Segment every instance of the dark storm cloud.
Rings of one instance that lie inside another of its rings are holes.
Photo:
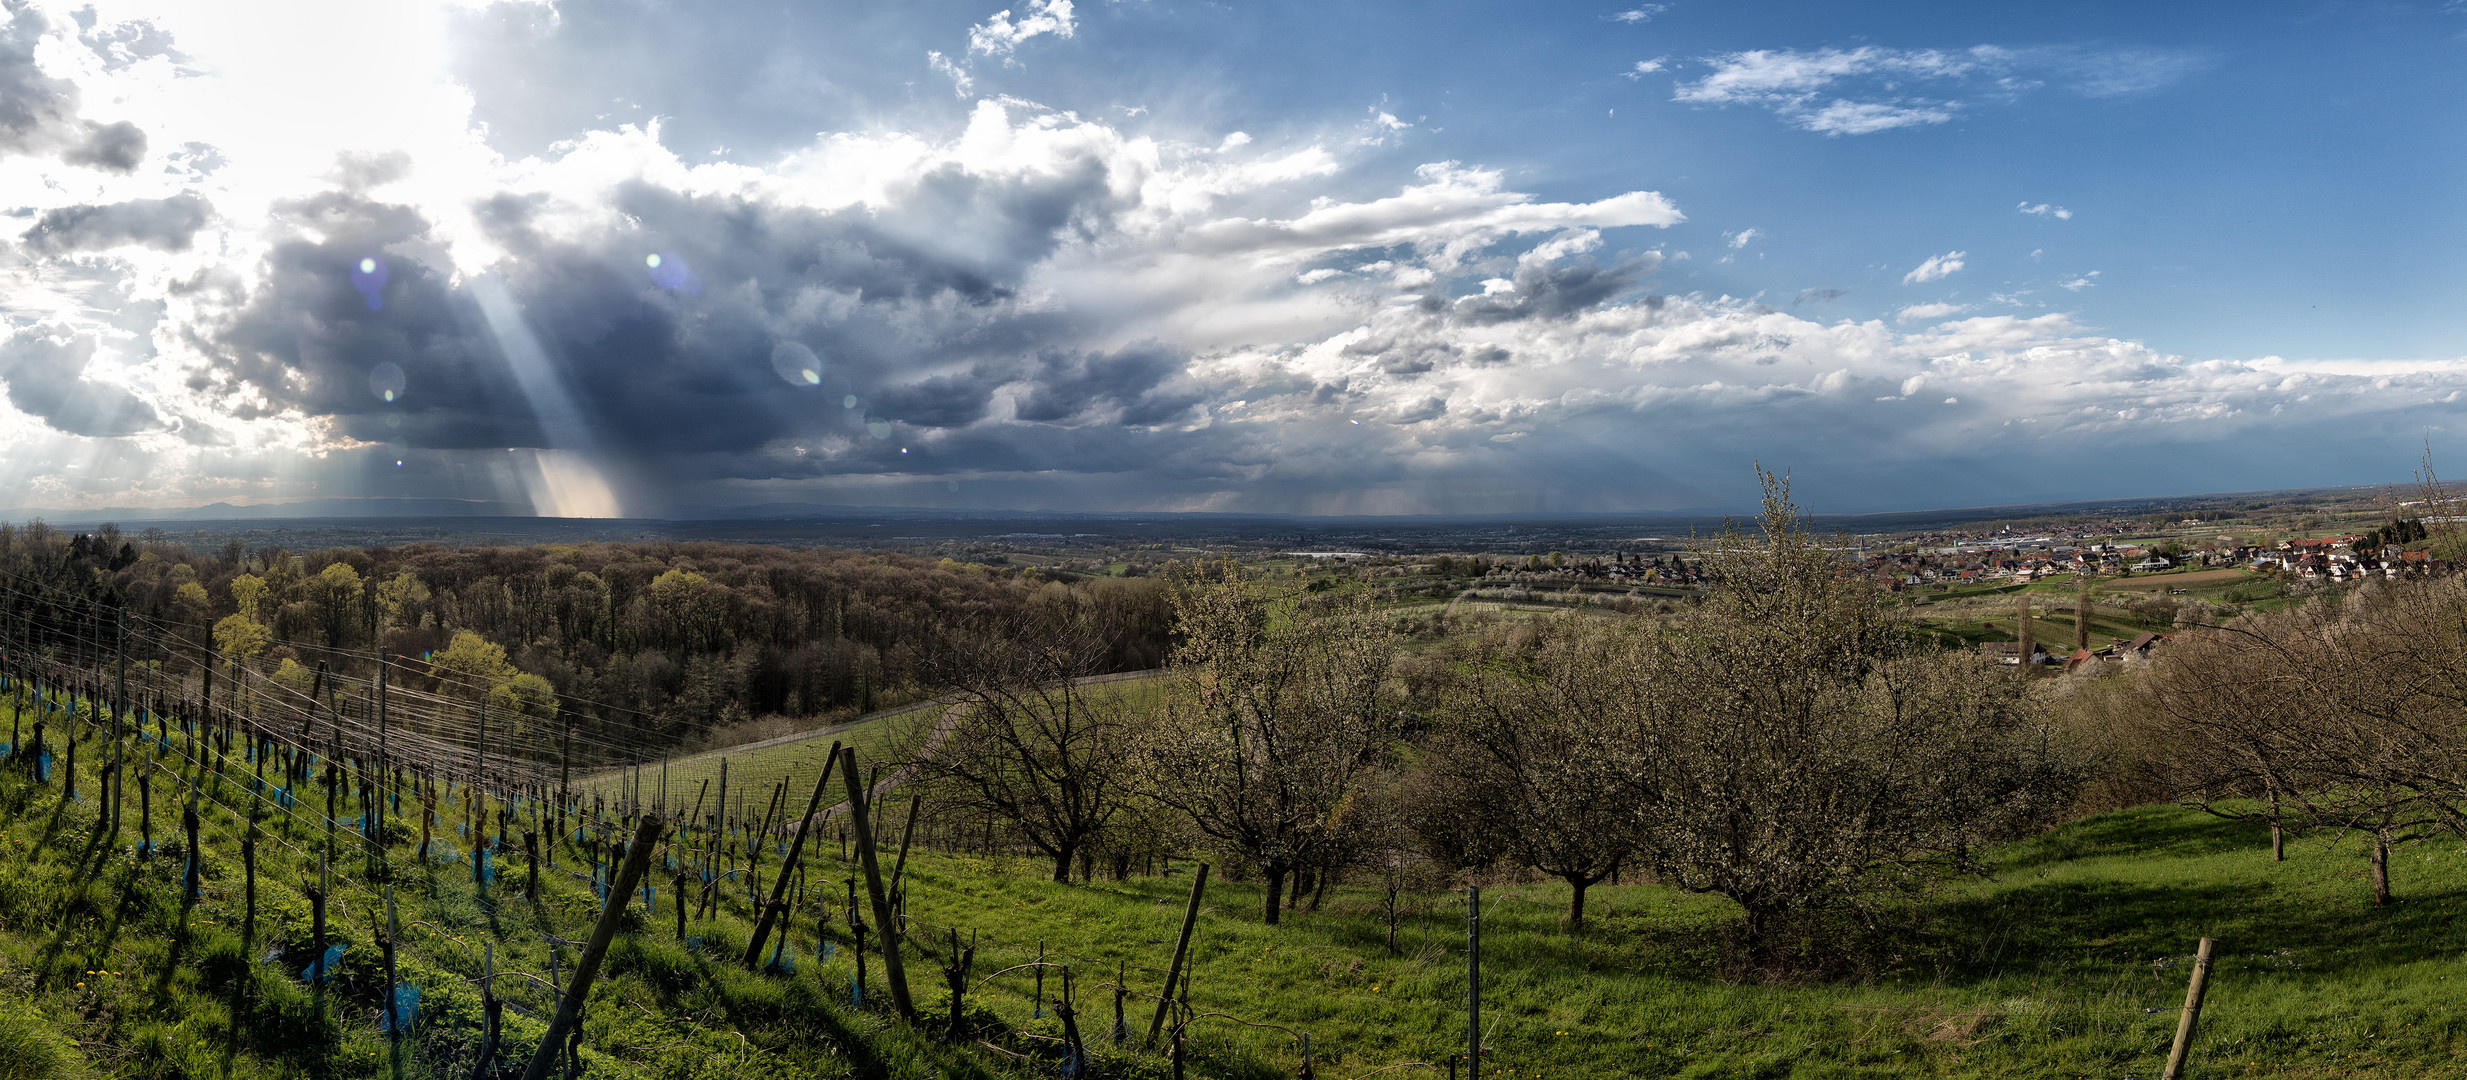
[[[1093,425],[1156,425],[1186,414],[1204,395],[1182,377],[1186,357],[1159,344],[1092,350],[1076,343],[1089,330],[1074,316],[1016,302],[1022,278],[1066,240],[1100,230],[1109,193],[1102,165],[1071,165],[1009,178],[938,169],[912,182],[886,207],[825,211],[734,197],[692,197],[639,181],[613,190],[610,203],[626,226],[581,237],[550,237],[537,225],[543,198],[504,193],[479,200],[473,217],[508,256],[494,268],[597,450],[687,483],[694,468],[730,475],[771,475],[777,467],[759,456],[772,444],[839,437],[870,449],[885,422],[906,434],[949,431],[986,421],[1004,393],[1016,402],[1017,431]],[[431,249],[430,224],[413,210],[339,191],[282,207],[296,238],[276,244],[260,287],[231,320],[204,333],[219,381],[252,386],[280,408],[335,418],[352,437],[442,450],[553,445],[540,413],[509,373],[507,355],[469,293],[405,252]],[[383,259],[387,273],[374,311],[353,270],[361,258]],[[402,371],[402,393],[391,403],[372,390],[371,372],[386,363]],[[772,361],[803,349],[814,357],[815,377]]]
[[[0,154],[59,152],[68,163],[126,173],[143,160],[147,140],[142,130],[125,121],[106,124],[78,120],[79,92],[72,82],[46,75],[35,62],[34,51],[49,24],[38,12],[21,4],[10,4],[6,21],[0,24]]]
[[[1658,265],[1657,259],[1626,260],[1608,267],[1596,266],[1589,258],[1566,265],[1520,264],[1513,278],[1513,288],[1501,292],[1462,298],[1453,305],[1457,319],[1476,326],[1540,318],[1565,318],[1598,307],[1629,288]]]
[[[101,250],[133,243],[169,252],[187,250],[195,233],[205,225],[211,208],[206,201],[188,193],[164,199],[138,200],[110,204],[69,206],[46,211],[22,238],[37,252],[56,255],[76,251]]]
[[[515,390],[501,359],[486,341],[473,305],[442,276],[416,260],[387,252],[388,246],[427,238],[430,224],[412,209],[345,194],[326,194],[279,206],[280,215],[323,239],[279,242],[268,255],[262,286],[226,323],[205,329],[199,342],[216,361],[210,377],[226,392],[246,383],[267,396],[274,412],[287,407],[340,420],[346,433],[366,440],[404,439],[435,448],[538,445],[537,421]],[[386,276],[374,310],[352,274],[362,259],[383,260]],[[390,404],[371,386],[372,371],[390,362],[404,373],[408,391]]]
[[[1156,342],[1107,353],[1045,353],[1038,355],[1033,370],[1024,373],[1031,390],[1018,401],[1016,416],[1025,421],[1060,422],[1099,416],[1123,425],[1154,425],[1180,417],[1205,398],[1204,391],[1180,378],[1187,359],[1178,351]]]
[[[82,335],[62,339],[37,331],[19,333],[0,345],[0,378],[5,380],[10,404],[62,432],[87,436],[124,436],[161,428],[163,422],[155,410],[123,389],[83,379],[83,375],[97,347],[94,337]]]

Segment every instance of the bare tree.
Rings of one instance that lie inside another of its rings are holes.
[[[1635,852],[1637,825],[1629,772],[1630,745],[1619,721],[1631,696],[1632,627],[1588,629],[1566,615],[1514,634],[1487,634],[1475,644],[1441,711],[1442,735],[1430,758],[1432,777],[1447,787],[1450,816],[1523,866],[1560,878],[1572,888],[1568,920],[1571,929],[1583,927],[1587,889],[1611,876]]]
[[[2209,627],[2179,643],[2134,689],[2174,754],[2175,779],[2184,799],[2218,816],[2270,823],[2275,857],[2282,858],[2287,824],[2357,830],[2368,836],[2374,902],[2390,902],[2389,850],[2439,826],[2467,836],[2467,626],[2467,582],[2446,580],[2368,585],[2337,596],[2318,597],[2290,611],[2255,615],[2226,626]]]
[[[1930,652],[1888,608],[1870,582],[1841,572],[1839,560],[1802,523],[1783,479],[1760,472],[1766,494],[1759,534],[1728,527],[1704,555],[1712,586],[1704,601],[1618,659],[1639,674],[1629,761],[1637,807],[1639,853],[1666,884],[1729,897],[1744,909],[1747,944],[1759,960],[1772,960],[1772,933],[1789,917],[1841,905],[1877,889],[1982,867],[1982,846],[2065,807],[2081,777],[2054,746],[2052,728],[2020,679],[2002,675],[1968,654]]]
[[[1053,863],[1053,881],[1068,883],[1073,860],[1093,850],[1136,794],[1127,762],[1134,744],[1129,699],[1109,687],[1082,681],[1102,668],[1113,642],[1084,604],[1067,593],[1054,602],[1033,605],[1019,613],[982,620],[953,635],[938,675],[958,699],[950,710],[927,710],[938,729],[921,737],[913,768],[937,790],[942,805],[996,815]]]
[[[1154,799],[1186,816],[1201,835],[1257,869],[1266,882],[1264,921],[1276,925],[1287,880],[1297,871],[1323,867],[1337,851],[1363,787],[1387,756],[1399,724],[1388,677],[1392,644],[1387,628],[1364,604],[1340,600],[1327,607],[1306,603],[1300,593],[1274,590],[1228,566],[1186,580],[1175,605],[1182,642],[1173,655],[1168,704],[1147,743],[1145,770]]]

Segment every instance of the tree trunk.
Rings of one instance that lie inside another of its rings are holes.
[[[1571,897],[1568,922],[1571,931],[1581,930],[1584,924],[1585,908],[1587,892],[1594,879],[1581,875],[1569,875],[1564,878],[1571,886]]]
[[[1058,847],[1054,860],[1053,882],[1068,885],[1071,881],[1072,862],[1076,853],[1072,847]]]
[[[1272,865],[1266,868],[1266,880],[1264,913],[1265,923],[1272,926],[1278,925],[1281,911],[1288,871],[1283,865]]]
[[[2388,870],[2389,835],[2387,830],[2377,830],[2372,847],[2371,862],[2374,906],[2378,907],[2387,906],[2391,900]]]
[[[2279,822],[2274,820],[2271,826],[2271,842],[2273,862],[2285,862],[2283,826]]]

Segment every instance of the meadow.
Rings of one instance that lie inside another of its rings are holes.
[[[1775,979],[1745,971],[1729,944],[1736,913],[1723,902],[1634,881],[1593,890],[1594,925],[1579,935],[1562,926],[1565,886],[1497,879],[1482,891],[1486,1076],[1985,1077],[2155,1076],[2174,1023],[2192,943],[2205,934],[2223,943],[2195,1053],[2198,1076],[2467,1075],[2457,912],[2467,893],[2467,849],[2428,841],[2399,849],[2393,906],[2371,907],[2359,841],[2329,830],[2300,836],[2272,863],[2265,828],[2166,805],[2088,816],[2000,850],[1992,877],[1962,880],[1885,913],[1889,934],[1841,925],[1837,970]],[[1192,880],[1188,861],[1157,875],[1056,885],[1034,859],[921,849],[906,868],[910,981],[929,1020],[914,1028],[885,1015],[877,957],[866,1006],[853,1006],[843,904],[854,869],[832,844],[816,844],[784,954],[793,970],[756,975],[734,961],[747,937],[747,898],[723,889],[719,916],[689,921],[690,946],[676,940],[668,887],[651,913],[635,905],[585,1017],[584,1062],[591,1076],[996,1076],[1049,1072],[1063,966],[1100,1075],[1163,1076],[1163,1058],[1137,1051]],[[238,852],[246,778],[204,786],[202,895],[185,901],[174,801],[155,800],[154,858],[134,857],[135,807],[116,847],[96,840],[90,752],[79,801],[10,768],[0,790],[0,1046],[37,1065],[14,1076],[387,1076],[394,1063],[380,1028],[383,887],[361,872],[356,836],[343,830],[329,931],[347,949],[325,990],[301,980],[320,828],[271,812],[261,828],[256,920],[247,920]],[[1316,1076],[1437,1075],[1463,1041],[1465,899],[1445,890],[1401,894],[1397,951],[1387,949],[1384,891],[1356,881],[1273,929],[1258,922],[1259,885],[1219,876],[1209,883],[1194,936],[1189,1064],[1193,1076],[1294,1076],[1308,1034]],[[389,831],[401,981],[418,988],[404,1075],[469,1074],[480,1028],[480,976],[492,970],[508,1009],[500,1065],[525,1060],[548,1005],[548,937],[578,941],[596,914],[584,850],[565,845],[537,903],[519,894],[515,858],[477,887],[467,859],[416,861],[406,820]],[[977,949],[968,1004],[981,1034],[1005,1049],[939,1046],[937,958],[952,931]],[[155,791],[197,769],[176,732]],[[1115,982],[1120,981],[1133,1047],[1112,1047]],[[817,923],[817,899],[841,917]]]

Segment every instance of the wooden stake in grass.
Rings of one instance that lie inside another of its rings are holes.
[[[2199,942],[2193,970],[2190,977],[2187,995],[2162,1080],[2181,1080],[2189,1053],[2191,1038],[2196,1026],[2206,991],[2206,983],[2212,968],[2215,946],[2215,940],[2204,936]]]
[[[544,1080],[555,1063],[559,1046],[575,1025],[585,997],[619,925],[625,905],[621,902],[606,904],[579,960],[571,986],[562,997],[557,1011],[524,1074],[523,1080]],[[648,865],[663,825],[660,819],[646,814],[638,823],[633,841],[612,885],[612,895],[624,896],[637,886]]]
[[[201,896],[199,885],[201,854],[198,848],[198,836],[199,822],[194,791],[183,813],[183,821],[186,837],[187,849],[186,896],[189,901],[196,901]]]
[[[1172,1005],[1173,994],[1184,967],[1209,871],[1209,865],[1203,862],[1198,865],[1163,993],[1153,1017],[1147,1038],[1152,1044],[1162,1029]]]
[[[1468,887],[1468,894],[1468,1037],[1467,1059],[1471,1070],[1468,1075],[1478,1076],[1482,1049],[1481,1042],[1482,1032],[1480,1022],[1480,903],[1478,887]]]
[[[796,833],[773,887],[769,902],[761,911],[744,959],[748,969],[760,968],[762,950],[775,923],[781,919],[785,910],[783,899],[791,879],[791,871],[796,867],[832,772],[833,766],[837,763],[840,744],[836,739],[824,768],[810,797],[807,810],[800,819]],[[680,905],[680,925],[682,929],[682,909]]]
[[[868,819],[865,791],[859,777],[854,748],[842,751],[846,756],[843,775],[849,794],[851,823],[857,836],[859,852],[873,910],[878,923],[878,933],[885,974],[895,1007],[904,1020],[914,1021],[915,1011],[906,982],[899,950],[899,932],[891,912]]]

